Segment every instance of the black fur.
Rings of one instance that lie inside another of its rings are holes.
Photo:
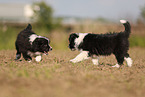
[[[47,54],[48,52],[48,51],[52,50],[51,46],[49,44],[49,39],[45,37],[41,37],[39,36],[32,42],[30,42],[30,38],[28,38],[32,35],[37,35],[32,31],[32,27],[31,24],[27,24],[29,25],[22,31],[18,34],[15,44],[17,52],[16,55],[16,59],[14,60],[19,60],[21,58],[21,54],[23,55],[24,59],[30,61],[28,60],[32,60],[31,56],[32,58],[33,56],[36,57],[38,55],[40,55],[44,53]],[[27,52],[37,53],[35,52],[40,52],[40,54],[35,54],[32,56]]]
[[[69,38],[69,47],[71,50],[75,50],[74,44],[75,46],[74,40],[79,37],[77,34],[71,34]]]
[[[128,39],[131,32],[131,27],[129,23],[130,22],[127,22],[123,24],[125,27],[125,31],[119,33],[115,33],[99,34],[87,34],[84,38],[82,43],[80,43],[80,44],[76,49],[74,40],[79,37],[77,33],[74,33],[70,35],[69,40],[69,48],[74,50],[75,49],[86,51],[90,51],[89,52],[88,56],[92,57],[94,55],[98,55],[96,56],[103,55],[107,55],[107,56],[111,54],[114,54],[117,60],[119,65],[123,64],[124,58],[125,57],[127,57],[128,59],[129,55],[128,53],[129,47],[129,41]]]

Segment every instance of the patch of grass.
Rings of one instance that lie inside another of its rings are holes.
[[[130,46],[133,47],[137,46],[140,47],[145,47],[145,36],[139,36],[135,35],[137,36],[131,36],[129,40],[130,40]]]
[[[116,63],[115,56],[101,57],[99,61],[100,65],[97,66],[93,65],[91,60],[86,60],[82,62],[76,63],[77,64],[69,62],[69,60],[75,57],[79,52],[73,52],[68,49],[68,38],[69,34],[62,31],[55,31],[50,34],[44,29],[33,28],[36,34],[49,37],[51,41],[50,45],[53,47],[53,51],[47,56],[42,56],[42,61],[38,63],[33,60],[31,63],[26,62],[22,57],[22,61],[14,61],[16,50],[5,50],[8,49],[14,49],[15,47],[14,43],[17,35],[22,29],[13,27],[8,27],[6,31],[0,27],[0,58],[0,97],[19,97],[23,96],[30,97],[49,97],[65,97],[80,97],[97,97],[95,96],[104,97],[144,97],[145,83],[145,76],[144,78],[145,70],[145,65],[144,67],[145,62],[144,57],[145,52],[144,48],[139,48],[141,47],[145,47],[145,37],[140,35],[141,34],[136,35],[132,34],[130,37],[130,45],[132,48],[129,49],[130,56],[133,60],[133,66],[130,68],[124,65],[119,69],[110,67]],[[99,33],[105,32],[109,30],[114,32],[114,27],[117,31],[116,26],[111,25],[107,27],[101,24],[96,31],[101,32]],[[84,31],[92,31],[90,28]],[[135,48],[134,46],[139,46]],[[96,26],[93,27],[96,28]]]
[[[73,52],[68,50],[64,51],[60,50],[55,50],[52,52],[50,52],[48,56],[42,56],[43,60],[39,63],[35,62],[34,60],[30,63],[26,62],[22,57],[22,61],[14,61],[15,55],[15,50],[6,50],[0,51],[0,56],[4,56],[0,60],[1,65],[0,66],[0,97],[17,97],[23,95],[30,97],[48,97],[48,95],[51,97],[59,97],[61,94],[61,97],[75,97],[94,97],[98,96],[103,97],[144,97],[145,83],[144,70],[145,72],[144,63],[145,65],[144,56],[145,50],[142,48],[130,48],[129,52],[130,56],[133,60],[133,66],[130,68],[125,65],[123,65],[120,69],[114,68],[106,64],[109,64],[113,65],[116,61],[113,56],[101,57],[99,61],[100,65],[99,66],[93,65],[91,60],[86,60],[75,64],[68,61],[76,56],[80,52]]]
[[[17,33],[15,28],[8,27],[6,31],[2,31],[4,30],[0,29],[0,33],[1,39],[0,37],[0,42],[1,46],[0,44],[0,49],[12,49],[16,48],[14,47],[16,36]]]

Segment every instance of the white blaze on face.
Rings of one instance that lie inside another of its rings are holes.
[[[75,46],[76,48],[81,44],[79,43],[83,42],[84,37],[89,33],[77,33],[79,37],[75,39],[74,43],[75,41]]]
[[[36,34],[32,34],[31,36],[30,34],[29,41],[31,44],[38,36]]]
[[[37,38],[43,38],[47,40],[48,41],[48,45],[52,50],[52,48],[49,44],[50,40],[48,38],[41,36],[37,36]]]
[[[48,41],[48,45],[51,47],[49,48],[53,48],[49,45],[49,39],[48,38],[41,36],[35,35],[37,34],[32,34],[31,36],[30,34],[29,41],[31,44],[32,46],[33,41],[37,38],[42,38],[47,40]]]

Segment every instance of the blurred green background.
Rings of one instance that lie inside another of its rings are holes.
[[[32,24],[32,28],[35,33],[39,35],[48,37],[51,41],[51,44],[54,49],[64,49],[64,50],[68,49],[68,38],[70,33],[73,32],[92,32],[98,34],[102,33],[111,32],[116,31],[114,32],[119,32],[124,30],[124,27],[118,22],[120,21],[116,22],[100,17],[95,19],[83,18],[73,18],[78,22],[76,23],[65,23],[65,19],[66,20],[69,18],[67,17],[54,17],[53,14],[53,8],[43,1],[41,2],[33,3],[33,5],[31,7],[34,13],[33,16],[29,17],[29,22],[15,22],[3,21],[1,18],[0,25],[0,50],[16,49],[15,48],[15,41],[18,34],[21,31],[26,27],[28,23],[31,23]],[[142,16],[135,21],[137,22],[128,21],[131,23],[132,31],[132,32],[129,39],[130,43],[130,47],[134,47],[136,46],[141,47],[145,47],[145,6],[144,6],[140,9],[141,11],[140,16]]]

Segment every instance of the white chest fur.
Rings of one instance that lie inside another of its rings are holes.
[[[43,54],[40,52],[33,52],[29,51],[26,53],[32,57],[37,56],[39,56]]]

